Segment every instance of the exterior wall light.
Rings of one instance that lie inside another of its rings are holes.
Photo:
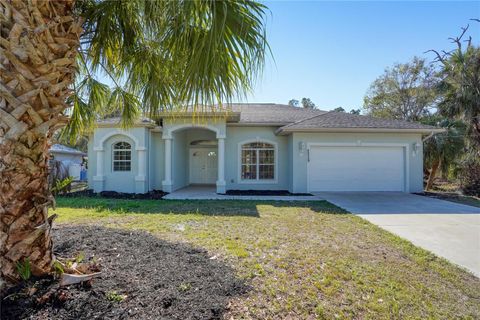
[[[422,145],[418,142],[417,142],[413,144],[413,154],[414,156],[417,155],[419,150],[420,150],[421,146]]]
[[[306,145],[304,141],[300,141],[299,144],[299,151],[302,155],[304,153],[306,149]]]

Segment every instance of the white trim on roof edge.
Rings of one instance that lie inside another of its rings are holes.
[[[319,132],[324,132],[341,133],[343,132],[348,133],[357,132],[364,133],[362,132],[383,133],[422,133],[426,134],[435,133],[440,133],[445,131],[445,129],[435,128],[431,129],[409,128],[401,129],[397,128],[393,129],[387,128],[326,128],[292,129],[285,129],[279,128],[275,133],[279,135],[286,134],[296,132],[308,133]]]
[[[290,123],[279,123],[267,122],[263,123],[259,122],[250,122],[252,123],[246,122],[239,122],[233,123],[227,122],[226,124],[227,128],[228,126],[243,127],[257,127],[261,126],[266,127],[282,127],[289,124]]]

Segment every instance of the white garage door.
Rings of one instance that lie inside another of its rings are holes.
[[[405,174],[404,151],[403,147],[366,147],[361,146],[357,147],[347,146],[315,146],[310,148],[310,154],[308,166],[309,191],[405,191]]]

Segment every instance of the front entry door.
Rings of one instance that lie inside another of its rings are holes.
[[[198,148],[200,149],[190,149],[190,184],[215,184],[217,179],[218,166],[217,157],[217,149]]]

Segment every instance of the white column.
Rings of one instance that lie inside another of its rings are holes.
[[[145,178],[146,174],[146,150],[144,149],[137,149],[138,155],[138,179]]]
[[[168,138],[164,138],[165,144],[165,148],[164,152],[165,156],[165,173],[164,171],[165,178],[163,182],[162,181],[163,191],[166,192],[171,192],[172,190],[172,138],[170,137],[166,137]]]
[[[138,165],[137,174],[135,178],[135,192],[138,193],[144,193],[148,191],[148,189],[146,186],[146,148],[144,147],[139,147],[135,150],[137,151],[138,161]]]
[[[217,193],[225,193],[226,191],[226,186],[224,174],[225,164],[225,139],[223,138],[218,138],[218,173],[216,185],[217,187]]]
[[[96,162],[96,174],[93,178],[94,192],[99,192],[103,191],[103,183],[105,179],[104,172],[104,149],[102,148],[95,148],[94,151],[95,151],[97,156]]]
[[[97,176],[102,177],[104,174],[104,150],[98,150],[97,153]]]

